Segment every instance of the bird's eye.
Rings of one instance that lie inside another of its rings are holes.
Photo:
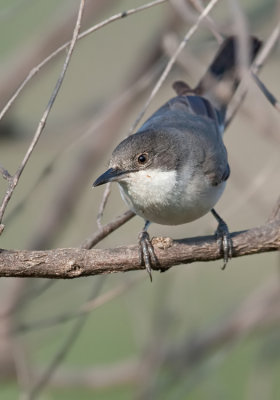
[[[148,158],[147,154],[145,153],[141,154],[140,154],[137,159],[138,163],[143,165],[144,164],[147,162]]]

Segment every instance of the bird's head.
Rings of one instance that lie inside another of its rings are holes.
[[[176,141],[172,141],[172,135],[162,132],[150,130],[132,135],[123,140],[113,151],[108,170],[96,179],[92,186],[98,186],[110,182],[116,181],[122,184],[141,176],[141,181],[144,176],[149,184],[151,176],[158,172],[163,172],[174,171],[178,162],[178,151],[175,150]]]

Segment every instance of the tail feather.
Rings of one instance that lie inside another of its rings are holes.
[[[237,38],[230,36],[223,43],[213,61],[204,75],[194,90],[195,93],[204,97],[211,101],[211,103],[219,109],[225,108],[231,99],[240,81],[238,63],[238,45]],[[261,46],[261,41],[255,37],[251,36],[249,44],[250,50],[250,56],[249,60],[251,64],[256,56]]]

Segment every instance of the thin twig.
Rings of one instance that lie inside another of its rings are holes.
[[[12,62],[4,63],[4,69],[0,79],[0,110],[4,107],[6,103],[15,92],[26,77],[32,68],[43,60],[59,46],[63,44],[71,38],[73,31],[73,27],[76,17],[76,6],[72,7],[75,3],[79,4],[79,2],[63,1],[56,2],[55,13],[52,13],[52,21],[50,20],[47,28],[44,23],[40,28],[40,32],[27,42],[22,44],[21,48],[16,57],[16,62]],[[82,26],[86,27],[92,25],[93,18],[98,20],[99,15],[104,15],[107,9],[111,6],[110,1],[98,0],[86,2]],[[67,51],[64,52],[66,56]]]
[[[46,124],[47,119],[55,101],[62,84],[77,40],[81,24],[81,20],[84,7],[85,0],[81,0],[77,21],[73,32],[73,36],[70,45],[63,67],[54,89],[52,93],[46,108],[40,121],[30,145],[24,157],[20,166],[15,174],[9,182],[9,186],[3,199],[0,209],[0,225],[2,222],[3,216],[6,208],[18,183],[20,177],[35,147],[43,131]]]
[[[180,0],[171,0],[171,4],[176,8],[181,17],[183,17],[186,22],[192,21],[197,18],[197,16],[190,12],[190,7],[191,5],[193,9],[199,13],[202,13],[204,5],[202,1],[200,0],[190,0],[187,2]],[[208,15],[205,19],[205,24],[207,27],[211,32],[216,39],[219,44],[223,43],[223,38],[221,34],[219,32],[216,25],[215,21]]]
[[[276,43],[279,38],[280,33],[279,24],[277,24],[269,37],[266,42],[262,47],[256,59],[252,65],[250,69],[255,76],[260,70],[273,49]],[[244,99],[247,92],[247,87],[242,87],[236,92],[236,96],[234,96],[234,100],[229,110],[228,109],[225,125],[226,129],[227,128],[236,114],[242,103]]]
[[[262,198],[258,194],[259,190],[264,187],[265,183],[269,181],[272,177],[274,173],[278,170],[279,166],[279,155],[278,155],[268,160],[265,166],[261,169],[258,172],[253,178],[249,178],[244,172],[242,173],[239,168],[239,157],[234,163],[232,158],[231,162],[231,166],[233,170],[234,170],[238,177],[235,181],[235,183],[242,196],[238,196],[235,202],[234,202],[228,206],[225,212],[227,216],[226,219],[229,215],[233,215],[240,209],[242,205],[251,204],[258,207],[258,208],[263,214],[265,209],[266,208]]]
[[[111,233],[127,222],[136,215],[135,214],[134,212],[130,210],[129,210],[117,217],[107,224],[103,226],[102,226],[90,237],[81,245],[81,248],[85,249],[89,249],[93,248],[96,244],[102,240]]]
[[[273,94],[268,90],[264,84],[259,78],[257,74],[262,67],[265,61],[268,57],[275,46],[277,41],[279,40],[280,32],[280,24],[278,23],[267,40],[256,60],[252,67],[252,75],[257,85],[268,100],[279,113],[280,111],[280,104]]]
[[[40,63],[32,69],[13,95],[4,107],[0,113],[0,120],[1,120],[26,85],[41,69],[43,67],[52,60],[59,54],[69,47],[67,46],[71,45],[71,40],[62,45],[54,51]],[[162,3],[166,2],[168,0],[156,0],[140,7],[131,9],[127,11],[121,12],[99,23],[84,31],[78,35],[77,40],[79,40],[113,22],[141,11],[142,11]]]
[[[257,85],[262,92],[266,98],[279,113],[280,111],[280,104],[279,102],[273,94],[269,91],[265,85],[256,74],[252,73],[252,75]]]
[[[111,182],[110,182],[106,184],[102,199],[99,208],[97,218],[97,225],[100,230],[102,228],[102,224],[101,222],[105,208],[111,192]]]
[[[279,40],[280,32],[280,24],[278,23],[273,30],[269,37],[266,41],[265,45],[261,48],[261,50],[257,56],[256,60],[252,66],[252,70],[255,74],[256,73],[263,67],[263,65],[269,56],[271,52],[275,46],[277,41]]]
[[[56,316],[35,321],[27,324],[21,323],[17,325],[12,333],[17,334],[23,334],[36,330],[53,327],[63,323],[68,322],[79,317],[84,314],[87,314],[104,305],[125,293],[141,280],[145,279],[143,275],[140,275],[135,278],[130,280],[125,280],[120,284],[109,291],[94,298],[88,301],[81,306],[78,310],[66,313]]]

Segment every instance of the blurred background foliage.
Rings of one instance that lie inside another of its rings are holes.
[[[174,268],[164,274],[154,273],[152,286],[144,272],[52,282],[37,280],[1,279],[0,284],[0,398],[6,400],[18,398],[63,399],[192,399],[280,399],[280,341],[279,320],[273,315],[244,330],[265,303],[259,300],[269,292],[271,281],[276,294],[279,277],[279,254],[270,253],[231,260],[225,271],[221,271],[221,262],[200,263]],[[78,42],[64,82],[42,136],[23,174],[5,215],[5,230],[1,238],[1,248],[27,249],[77,246],[97,228],[96,218],[104,189],[91,189],[92,182],[104,170],[112,149],[128,132],[147,98],[175,43],[181,40],[198,15],[193,6],[196,2],[185,2],[185,13],[180,12],[180,1],[170,1],[110,24]],[[231,177],[217,209],[233,231],[260,225],[267,219],[279,194],[279,116],[253,83],[247,97],[225,136],[231,168]],[[0,0],[0,102],[2,108],[31,69],[71,37],[79,1]],[[63,64],[65,56],[64,52],[49,63],[30,81],[0,124],[0,163],[12,174],[18,166],[32,138]],[[194,86],[219,46],[207,26],[201,26],[187,45],[179,63],[175,66],[149,108],[146,117],[174,94],[171,87],[173,81],[183,79]],[[250,32],[265,40],[279,22],[279,4],[273,0],[239,0]],[[82,30],[119,12],[145,4],[142,0],[111,1],[88,0],[82,26]],[[176,238],[212,234],[216,228],[214,219],[209,214],[198,221],[178,227],[151,226],[150,234]],[[111,247],[135,243],[144,221],[136,217],[100,243],[98,247]],[[210,15],[223,35],[234,33],[238,25],[232,2],[220,1]],[[279,69],[279,43],[259,75],[276,97],[280,98]],[[124,94],[148,70],[153,77],[113,117],[112,107],[119,107]],[[104,216],[104,223],[126,210],[117,189],[113,187]],[[237,315],[239,326],[213,342],[209,339],[220,330]],[[29,395],[49,368],[54,374],[45,387]],[[97,302],[87,316],[78,313],[82,305],[93,297]],[[6,191],[6,182],[2,179],[0,187],[1,198]]]

